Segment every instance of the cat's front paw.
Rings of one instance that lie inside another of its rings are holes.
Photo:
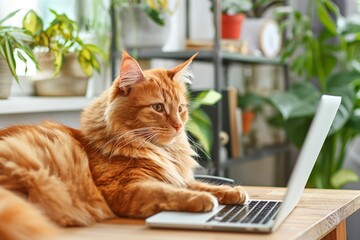
[[[222,195],[218,197],[219,202],[222,204],[243,204],[248,202],[249,200],[249,196],[247,192],[241,187],[240,186],[236,186],[234,187],[230,187],[228,188],[219,195]]]
[[[186,202],[187,210],[186,208],[187,211],[196,212],[207,212],[212,210],[218,206],[218,201],[216,197],[209,193],[203,192],[198,193],[194,194],[187,199],[187,204]]]

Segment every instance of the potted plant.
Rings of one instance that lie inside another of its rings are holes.
[[[23,23],[23,29],[27,31],[32,36],[33,42],[31,46],[35,51],[40,63],[40,71],[37,75],[33,77],[36,95],[56,96],[85,95],[89,76],[93,75],[94,71],[100,72],[100,65],[97,56],[101,56],[102,52],[97,46],[83,42],[79,35],[78,24],[74,21],[70,19],[64,14],[59,14],[53,10],[50,10],[54,17],[53,21],[45,28],[42,20],[35,11],[31,10],[24,16]]]
[[[301,147],[320,98],[322,94],[338,95],[342,97],[341,105],[328,136],[324,144],[309,180],[308,186],[322,188],[339,188],[349,182],[358,180],[357,174],[351,170],[343,167],[344,158],[350,143],[352,139],[360,134],[360,67],[360,62],[357,53],[360,49],[360,25],[357,19],[343,17],[335,4],[327,0],[315,0],[309,2],[308,12],[304,14],[298,11],[286,9],[278,12],[281,17],[285,14],[291,15],[288,19],[297,20],[292,22],[286,22],[292,34],[285,43],[285,47],[282,57],[283,61],[290,61],[290,67],[299,77],[303,77],[304,81],[298,81],[292,85],[288,91],[270,96],[269,101],[280,113],[271,120],[280,127],[284,128],[288,137],[297,147]],[[324,29],[319,33],[314,33],[312,25],[313,20],[317,16]]]
[[[242,24],[245,18],[245,13],[252,9],[252,0],[222,0],[221,3],[221,9],[222,13],[221,17],[222,29],[222,38],[227,39],[239,39],[240,37]],[[212,11],[214,7],[212,0]]]
[[[250,132],[252,128],[253,121],[255,117],[256,112],[260,110],[265,101],[266,101],[265,98],[251,92],[248,91],[243,94],[239,94],[238,97],[238,106],[242,111],[242,131],[244,135],[248,135]]]
[[[113,0],[113,7],[116,7],[120,24],[119,28],[122,42],[122,47],[127,48],[161,48],[166,42],[170,28],[169,16],[174,10],[169,7],[168,0]]]
[[[15,53],[19,59],[27,65],[27,60],[25,57],[26,54],[38,67],[38,63],[33,53],[28,44],[31,42],[31,37],[27,35],[23,29],[16,27],[8,26],[4,25],[4,22],[15,15],[19,10],[12,12],[0,21],[0,99],[5,99],[9,97],[11,91],[12,81],[13,76],[18,83],[18,76],[16,72],[16,68]]]

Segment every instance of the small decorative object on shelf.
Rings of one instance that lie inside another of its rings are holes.
[[[278,56],[280,52],[282,44],[282,37],[280,31],[279,26],[277,22],[271,19],[261,18],[247,18],[243,25],[243,34],[241,40],[246,43],[250,54],[256,56],[264,56],[269,58],[273,58]]]
[[[234,39],[235,40],[227,39],[223,39],[221,42],[221,50],[224,51],[229,52],[238,53],[246,55],[248,54],[248,49],[246,45],[242,40]],[[214,48],[214,44],[212,40],[202,40],[188,39],[185,46],[186,50],[211,50]]]

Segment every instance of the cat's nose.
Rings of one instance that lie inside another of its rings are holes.
[[[176,123],[172,124],[172,126],[176,131],[177,132],[181,129],[182,125],[181,123]]]

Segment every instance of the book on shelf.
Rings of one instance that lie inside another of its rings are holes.
[[[242,151],[241,146],[241,112],[238,107],[237,96],[237,91],[235,87],[230,87],[222,91],[222,99],[223,121],[223,129],[229,136],[229,142],[225,146],[227,149],[229,157],[233,158],[237,158],[241,156]]]
[[[248,50],[246,43],[245,43],[241,40],[237,39],[237,40],[222,39],[220,43],[221,49],[221,50],[229,52],[240,53],[246,55],[249,53]],[[187,39],[185,45],[186,50],[213,50],[214,48],[214,41],[212,40],[191,39]]]

